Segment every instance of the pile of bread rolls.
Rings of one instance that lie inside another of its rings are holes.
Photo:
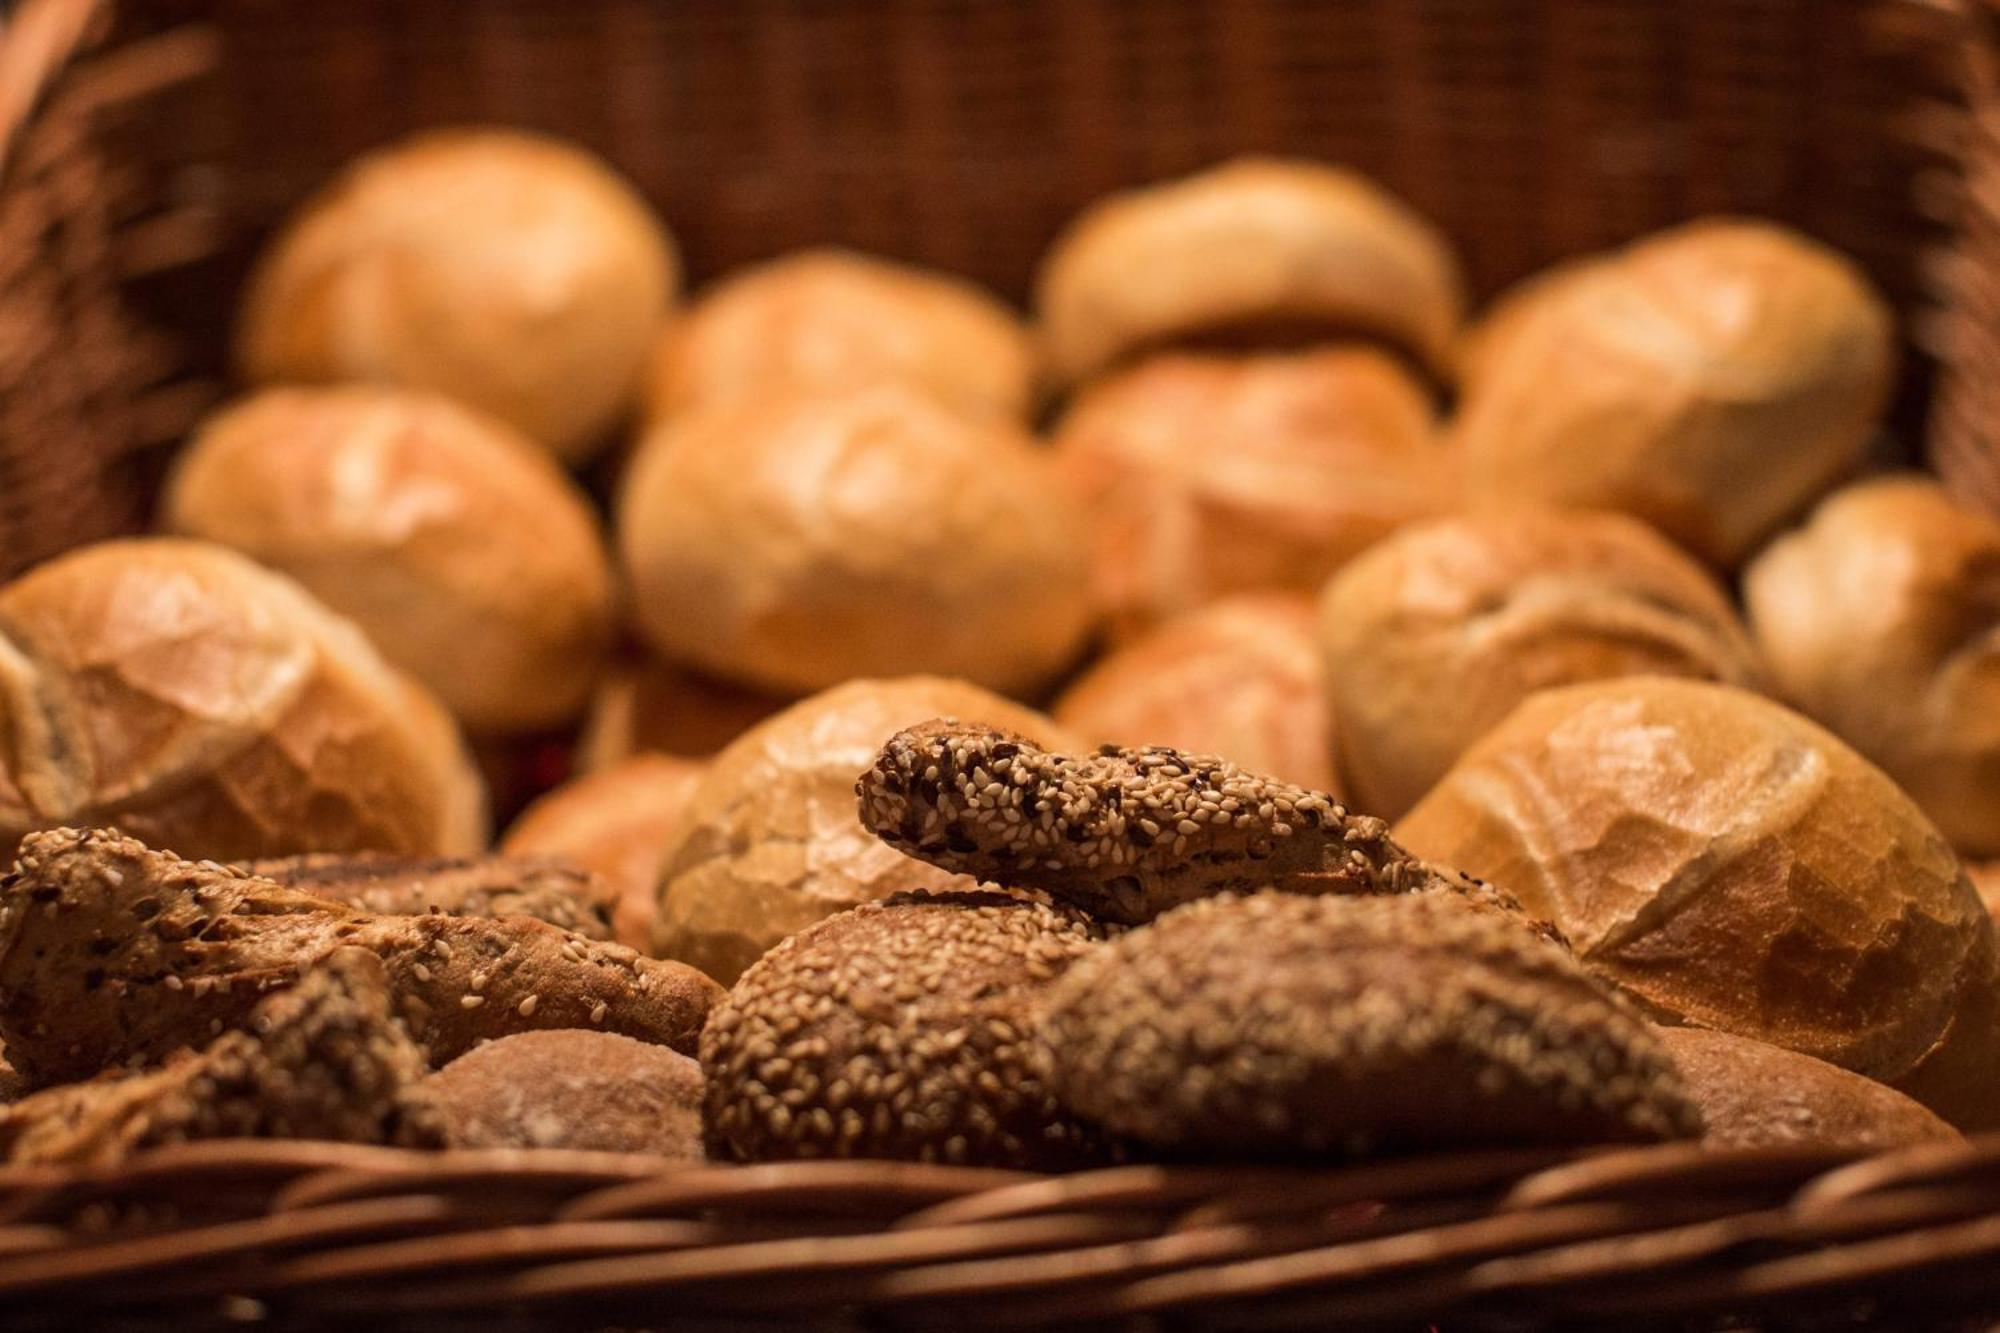
[[[1919,475],[1870,473],[1896,365],[1892,317],[1857,266],[1801,234],[1753,219],[1703,219],[1532,276],[1473,320],[1451,240],[1367,179],[1309,161],[1244,160],[1100,201],[1054,238],[1025,315],[955,276],[834,249],[779,255],[684,295],[679,249],[654,205],[582,148],[508,129],[464,129],[383,147],[300,205],[252,270],[235,335],[239,390],[186,441],[161,496],[158,534],[77,549],[0,587],[0,851],[17,859],[0,889],[0,1160],[103,1164],[186,1138],[287,1135],[426,1146],[575,1147],[730,1160],[879,1156],[1057,1170],[1134,1158],[1308,1159],[1401,1148],[1668,1139],[1885,1148],[2000,1127],[2000,940],[1976,883],[2000,849],[2000,525]],[[568,761],[521,809],[520,755]]]

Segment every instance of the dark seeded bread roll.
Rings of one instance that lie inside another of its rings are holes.
[[[307,894],[346,903],[368,912],[387,915],[436,914],[473,917],[527,916],[596,940],[609,940],[616,893],[610,884],[576,864],[555,857],[494,855],[418,859],[381,856],[319,854],[250,862],[244,867],[252,874]]]

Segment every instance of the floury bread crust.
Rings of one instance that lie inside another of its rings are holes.
[[[1396,829],[1413,851],[1486,877],[1566,932],[1583,963],[1667,1022],[1725,1030],[1813,1055],[1904,1090],[1964,1130],[2000,1124],[2000,1092],[1990,1075],[2000,1046],[1993,923],[1939,832],[1887,777],[1822,728],[1772,702],[1729,687],[1665,678],[1635,678],[1548,690],[1529,699],[1468,752]]]
[[[425,1079],[418,1091],[442,1117],[447,1141],[456,1148],[544,1148],[651,1154],[678,1160],[699,1160],[703,1157],[701,1115],[703,1082],[700,1067],[691,1056],[614,1034],[594,1031],[556,1030],[520,1033],[484,1043]]]
[[[647,960],[620,946],[596,943],[532,919],[372,915],[217,864],[188,862],[108,831],[55,830],[25,840],[13,873],[0,886],[0,1037],[19,1070],[39,1085],[85,1078],[114,1063],[154,1060],[244,1021],[262,994],[289,986],[318,960],[346,945],[365,949],[382,960],[401,1017],[437,1063],[451,1060],[483,1039],[543,1028],[598,1028],[690,1051],[719,987],[685,965]]]

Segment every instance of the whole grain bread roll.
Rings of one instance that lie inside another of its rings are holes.
[[[189,855],[234,860],[311,851],[380,851],[411,855],[467,853],[485,842],[485,794],[449,714],[420,685],[390,667],[352,624],[331,613],[293,582],[223,548],[182,539],[137,539],[102,543],[60,556],[0,588],[0,706],[12,739],[0,761],[0,855],[30,830],[68,823],[111,824]]]
[[[953,276],[831,247],[799,251],[728,275],[706,290],[662,335],[651,364],[647,406],[656,418],[781,390],[842,388],[882,381],[910,381],[966,414],[1024,420],[1036,389],[1034,343],[1019,317],[993,296]]]
[[[595,515],[582,491],[534,444],[505,426],[431,394],[382,386],[267,389],[210,418],[179,459],[164,496],[164,523],[175,532],[232,547],[294,578],[332,609],[358,623],[391,662],[423,681],[470,729],[503,733],[556,726],[581,710],[612,635],[613,592],[609,562]]]
[[[1291,593],[1255,593],[1226,598],[1173,619],[1100,660],[1061,695],[1052,708],[1057,721],[1086,741],[1131,746],[1161,745],[1196,754],[1215,754],[1250,771],[1337,796],[1341,789],[1334,766],[1334,731],[1315,635],[1311,600]]]
[[[289,888],[381,915],[435,914],[479,917],[528,916],[591,939],[612,939],[612,918],[618,899],[615,887],[586,868],[560,856],[512,855],[410,858],[370,854],[319,854],[251,861],[243,867],[252,874]]]
[[[1682,675],[1755,688],[1762,680],[1754,649],[1726,594],[1701,566],[1633,518],[1596,511],[1522,509],[1467,514],[1407,529],[1363,554],[1329,582],[1321,601],[1319,636],[1334,715],[1343,721],[1337,740],[1339,761],[1356,807],[1392,819],[1411,808],[1466,748],[1528,695],[1551,686],[1633,674]]]
[[[646,356],[679,285],[679,260],[673,243],[642,198],[600,160],[577,147],[533,133],[482,128],[429,131],[364,156],[299,208],[264,253],[249,280],[236,333],[237,366],[250,383],[378,381],[436,390],[509,423],[566,459],[579,459],[601,444],[638,389]]]
[[[1458,264],[1442,234],[1399,201],[1352,171],[1300,160],[1243,158],[1183,178],[1110,196],[1092,205],[1058,236],[1035,278],[1035,302],[1050,373],[1059,384],[1073,384],[1143,350],[1172,343],[1218,338],[1251,343],[1359,333],[1384,339],[1441,372],[1448,366],[1464,303]]]
[[[1888,307],[1853,263],[1818,243],[1772,224],[1709,218],[1666,231],[1565,275],[1526,301],[1508,304],[1507,326],[1481,339],[1454,433],[1464,455],[1468,492],[1476,499],[1605,508],[1633,512],[1713,564],[1733,568],[1769,534],[1858,463],[1887,400],[1893,372],[1893,329]]]
[[[718,755],[702,779],[663,861],[652,941],[655,955],[685,961],[727,985],[776,942],[843,908],[921,888],[970,889],[976,882],[933,869],[880,842],[856,820],[855,783],[893,733],[913,724],[947,714],[997,725],[1061,746],[1068,736],[1045,716],[964,682],[926,677],[853,681],[803,701],[750,731]]]
[[[1774,542],[1747,570],[1744,587],[1751,623],[1782,693],[1878,764],[1902,785],[1963,854],[1984,857],[2000,855],[2000,521],[1954,502],[1935,481],[1909,476],[1865,482],[1827,498],[1806,526]]]
[[[1248,357],[1177,353],[1152,356],[1082,391],[1054,433],[1058,457],[1096,520],[1093,590],[1114,634],[1130,635],[1165,616],[1235,592],[1282,589],[1311,594],[1344,562],[1406,523],[1448,512],[1456,485],[1427,394],[1390,356],[1367,347],[1353,345]]]
[[[694,1057],[612,1033],[572,1030],[523,1032],[482,1044],[421,1081],[416,1089],[441,1119],[446,1143],[453,1148],[559,1149],[650,1154],[680,1160],[702,1159],[702,1071]]]
[[[1487,879],[1563,930],[1586,965],[1666,1022],[1714,1028],[1803,1052],[1899,1088],[1964,1130],[2000,1126],[2000,1085],[1990,1075],[2000,1051],[2000,986],[1993,923],[1939,831],[1888,777],[1824,729],[1771,701],[1725,685],[1641,676],[1551,689],[1532,696],[1468,751],[1396,828],[1397,838],[1413,851]]]
[[[671,422],[646,439],[623,482],[618,517],[619,543],[641,631],[662,655],[752,687],[798,695],[860,677],[927,672],[957,676],[1012,694],[1045,684],[1078,654],[1088,627],[1086,522],[1046,458],[1017,427],[969,420],[907,385],[883,384],[821,393],[776,394]]]

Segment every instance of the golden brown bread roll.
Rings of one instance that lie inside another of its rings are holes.
[[[1745,572],[1745,594],[1751,622],[1779,688],[1804,711],[1832,729],[1895,778],[1963,854],[2000,856],[2000,521],[1957,504],[1933,481],[1911,476],[1867,482],[1828,497],[1805,527],[1774,542]]]
[[[844,250],[825,248],[801,251],[739,271],[717,282],[667,328],[652,359],[648,395],[650,412],[657,417],[788,389],[837,389],[887,380],[910,380],[963,413],[1025,419],[1032,402],[1035,374],[1033,343],[1019,318],[997,299],[963,279]]]
[[[637,949],[647,948],[656,906],[657,885],[665,855],[688,810],[707,764],[666,755],[642,754],[600,772],[580,777],[544,795],[523,811],[501,841],[501,850],[517,856],[555,856],[569,859],[601,877],[613,888],[612,928],[618,942]]]
[[[651,1154],[681,1160],[700,1160],[703,1156],[701,1110],[703,1090],[701,1067],[691,1056],[615,1034],[585,1030],[555,1030],[514,1034],[480,1045],[421,1081],[417,1090],[441,1118],[446,1144],[456,1148],[535,1148]]]
[[[1361,346],[1253,357],[1173,354],[1152,357],[1084,391],[1056,429],[1057,454],[1097,520],[1093,588],[1116,633],[1128,633],[1164,616],[1233,592],[1277,588],[1312,594],[1342,563],[1407,522],[1444,513],[1455,487],[1427,396],[1389,356]]]
[[[1720,1149],[1806,1145],[1844,1147],[1876,1152],[1921,1144],[1959,1142],[1963,1136],[1916,1101],[1868,1078],[1802,1054],[1748,1038],[1698,1028],[1655,1028],[1704,1123],[1703,1143]]]
[[[1405,530],[1357,558],[1329,583],[1321,601],[1320,637],[1333,713],[1343,724],[1336,738],[1340,765],[1356,807],[1392,819],[1406,812],[1444,773],[1461,752],[1527,696],[1549,686],[1633,674],[1684,675],[1755,687],[1761,678],[1751,642],[1725,594],[1698,564],[1634,519],[1604,512],[1526,509],[1469,514]]]
[[[1899,1088],[1965,1130],[2000,1125],[2000,1084],[1990,1076],[2000,1043],[1994,926],[1942,836],[1891,780],[1828,732],[1773,702],[1727,686],[1640,676],[1548,690],[1532,696],[1468,751],[1395,830],[1411,851],[1486,878],[1565,931],[1583,962],[1667,1022],[1715,1028],[1801,1051]]]
[[[1052,708],[1057,721],[1087,741],[1125,745],[1162,745],[1199,754],[1216,754],[1247,769],[1318,791],[1340,793],[1333,761],[1333,731],[1314,631],[1313,607],[1308,598],[1290,593],[1253,593],[1227,598],[1175,618],[1099,661],[1065,691]]]
[[[1990,914],[2000,917],[2000,864],[1992,861],[1967,862],[1965,868],[1970,880]]]
[[[1506,328],[1482,340],[1455,430],[1474,498],[1616,509],[1641,516],[1708,561],[1732,567],[1779,525],[1858,462],[1886,400],[1894,367],[1889,310],[1852,262],[1804,237],[1766,223],[1705,220],[1663,232],[1600,262],[1584,265],[1517,306]]]
[[[0,761],[0,853],[30,830],[68,823],[117,824],[138,836],[195,856],[242,859],[318,850],[423,854],[467,852],[485,843],[485,795],[450,717],[425,690],[386,664],[355,626],[327,611],[294,583],[222,548],[189,540],[147,539],[99,543],[45,564],[0,589],[0,709],[12,739]]]
[[[619,509],[619,542],[640,628],[660,653],[729,679],[795,695],[863,676],[935,671],[1017,694],[1042,684],[1071,661],[1088,628],[1085,525],[1045,456],[1016,427],[969,421],[914,388],[887,384],[847,391],[769,397],[684,418],[649,436],[624,480]]]
[[[654,752],[693,759],[708,758],[753,726],[786,707],[792,700],[720,681],[651,656],[613,669],[598,685],[576,747],[575,762],[584,773],[609,769],[636,755]]]
[[[612,918],[618,895],[612,884],[567,859],[522,854],[426,858],[320,853],[247,862],[243,868],[253,875],[316,897],[345,903],[371,913],[391,915],[437,914],[480,917],[527,916],[594,940],[612,939]]]
[[[625,411],[641,379],[644,360],[679,285],[679,261],[672,241],[641,197],[601,161],[575,146],[534,134],[491,128],[429,131],[363,157],[302,205],[266,251],[250,279],[235,338],[240,372],[253,383],[373,380],[432,389],[489,412],[570,460],[586,455]]]
[[[175,532],[228,545],[298,580],[325,604],[359,624],[389,660],[424,682],[472,730],[507,732],[554,726],[581,710],[612,634],[613,588],[603,539],[587,498],[539,448],[509,428],[428,393],[354,385],[262,391],[209,419],[180,458],[164,496],[164,522]]]
[[[718,755],[703,778],[663,864],[653,939],[655,955],[686,961],[727,985],[776,942],[843,908],[917,888],[972,888],[974,882],[937,871],[894,850],[863,829],[856,817],[855,784],[885,741],[902,727],[948,714],[998,724],[1052,744],[1069,744],[1067,734],[1041,714],[963,682],[925,677],[851,682],[807,699],[748,732]]]
[[[1174,342],[1216,337],[1251,340],[1362,333],[1393,343],[1441,372],[1448,366],[1463,304],[1459,266],[1441,233],[1366,178],[1339,168],[1297,160],[1244,158],[1176,180],[1113,195],[1091,206],[1056,239],[1036,279],[1035,302],[1050,370],[1057,383],[1074,384],[1135,353]]]

